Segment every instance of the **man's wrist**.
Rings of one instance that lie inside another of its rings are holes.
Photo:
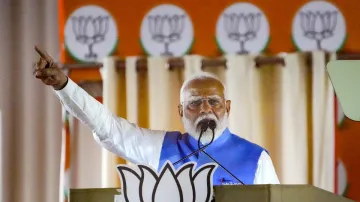
[[[61,89],[65,88],[68,83],[68,77],[64,77],[66,78],[65,82],[62,82],[62,84],[54,86],[53,85],[54,90],[58,91],[59,90],[63,90]]]

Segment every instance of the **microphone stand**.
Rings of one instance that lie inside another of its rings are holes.
[[[240,184],[245,185],[244,183],[228,170],[212,157],[205,151],[203,150],[213,143],[215,136],[215,131],[216,125],[214,121],[209,121],[211,122],[204,122],[202,125],[200,135],[198,139],[198,147],[199,149],[186,156],[179,160],[174,163],[173,165],[175,165],[179,163],[193,155],[201,151],[213,161],[216,163],[222,168],[230,175],[237,180]],[[203,135],[203,133],[209,128],[209,126],[212,131],[212,138],[210,142],[202,147],[201,146],[201,139]]]
[[[223,166],[219,163],[212,157],[204,151],[201,151],[207,156],[208,156],[211,160],[215,162],[222,168],[230,175],[237,180],[240,184],[245,185],[244,183],[233,174]]]
[[[204,132],[207,130],[208,126],[208,124],[206,123],[204,123],[201,128],[200,137],[199,135],[198,142],[198,147],[199,149],[193,152],[179,160],[172,164],[175,165],[179,163],[193,155],[200,152],[201,151],[202,151],[206,148],[212,143],[214,139],[214,134],[212,137],[211,141],[207,144],[202,147],[200,147],[200,144],[199,144]]]
[[[210,155],[205,151],[202,151],[205,155],[209,157],[210,159],[216,163],[222,168],[230,175],[237,180],[240,184],[245,185],[244,183],[233,174],[227,169],[223,166]],[[211,128],[213,136],[212,137],[213,140],[215,135],[214,128]],[[198,146],[200,145],[200,141],[198,141]]]

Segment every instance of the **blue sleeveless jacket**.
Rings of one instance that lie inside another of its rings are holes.
[[[246,185],[253,184],[258,163],[259,158],[262,152],[266,150],[259,146],[231,133],[227,128],[214,142],[205,149],[206,152],[239,179]],[[183,158],[198,149],[198,141],[187,133],[183,134],[179,132],[168,132],[165,136],[161,151],[159,165],[158,169],[160,169],[167,160],[173,163]],[[239,182],[230,175],[222,168],[218,166],[213,176],[213,185],[238,184]],[[190,162],[196,162],[198,167],[206,163],[213,162],[210,158],[203,153],[200,152],[175,165],[176,169],[185,163]]]

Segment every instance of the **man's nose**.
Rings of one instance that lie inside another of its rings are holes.
[[[207,100],[204,100],[201,105],[201,113],[207,113],[212,112],[212,108]]]

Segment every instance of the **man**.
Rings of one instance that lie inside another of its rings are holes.
[[[95,99],[77,85],[62,72],[45,51],[35,47],[40,57],[34,71],[35,76],[45,84],[53,87],[55,92],[62,104],[70,113],[92,129],[95,139],[102,147],[131,162],[138,164],[147,164],[158,170],[168,160],[175,163],[198,149],[198,141],[203,123],[208,123],[211,119],[216,127],[213,132],[209,127],[200,139],[200,147],[210,143],[214,134],[214,141],[205,149],[207,153],[233,174],[236,178],[227,173],[223,168],[218,167],[214,174],[213,181],[214,185],[243,183],[248,184],[278,184],[279,182],[271,160],[266,150],[230,132],[227,127],[227,123],[231,101],[226,99],[225,87],[216,77],[206,73],[185,81],[181,89],[181,98],[178,109],[187,133],[183,134],[179,132],[170,132],[140,128],[124,119],[116,116]],[[196,162],[198,166],[212,161],[205,153],[199,152],[180,162],[178,166],[190,161]]]

